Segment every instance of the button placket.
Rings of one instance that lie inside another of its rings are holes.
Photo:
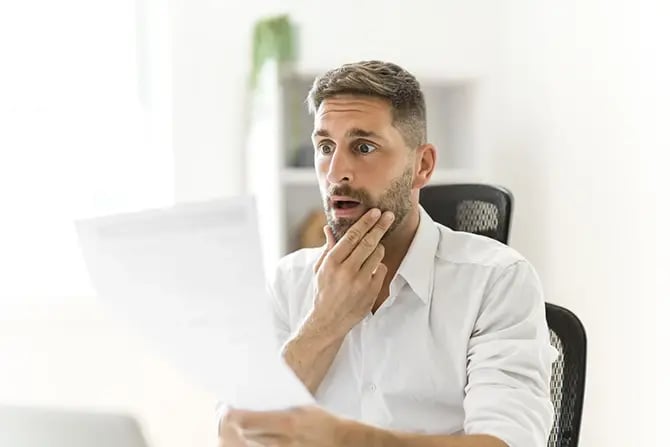
[[[376,386],[373,382],[373,374],[376,362],[375,358],[376,352],[374,345],[374,340],[375,336],[374,329],[375,325],[373,321],[373,315],[370,313],[364,317],[361,329],[361,349],[363,360],[361,374],[361,415],[365,420],[375,413],[376,404],[375,403],[375,397],[372,392],[376,391]]]

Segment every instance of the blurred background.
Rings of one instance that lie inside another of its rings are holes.
[[[182,0],[50,1],[28,0],[0,5],[0,403],[123,411],[138,417],[152,446],[215,445],[214,397],[189,382],[145,347],[142,341],[106,317],[88,283],[72,225],[74,218],[255,192],[263,195],[265,264],[300,245],[311,213],[319,204],[305,149],[310,123],[302,104],[313,76],[345,62],[376,58],[396,62],[416,75],[426,90],[431,137],[437,143],[440,160],[437,182],[481,180],[502,185],[514,192],[515,204],[510,244],[537,266],[548,300],[569,308],[583,320],[589,339],[587,385],[580,446],[661,445],[660,426],[668,395],[668,290],[667,171],[670,91],[669,8],[665,2],[512,0],[428,1],[341,0],[336,2],[297,0]],[[248,79],[259,71],[252,62],[259,23],[278,14],[287,16],[293,35],[292,61],[277,83],[261,75],[253,88]]]

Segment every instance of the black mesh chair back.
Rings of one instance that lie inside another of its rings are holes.
[[[548,447],[577,447],[578,443],[584,395],[586,366],[586,335],[584,327],[576,315],[570,311],[558,305],[546,303],[546,315],[550,332],[551,343],[558,351],[558,359],[552,364],[551,387],[551,397],[555,412],[554,424],[551,430]]]
[[[447,184],[427,186],[422,189],[420,195],[420,202],[423,207],[434,220],[454,230],[474,233],[490,237],[504,243],[508,241],[512,210],[513,197],[510,191],[498,186],[483,184]]]

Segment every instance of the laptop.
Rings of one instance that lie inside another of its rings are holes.
[[[0,447],[148,447],[139,425],[135,419],[128,415],[121,414],[88,412],[50,408],[0,406]]]

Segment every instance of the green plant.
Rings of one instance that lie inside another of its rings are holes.
[[[288,15],[279,15],[262,19],[256,22],[253,30],[252,53],[252,64],[250,78],[252,88],[256,86],[256,82],[265,62],[274,58],[280,64],[294,60],[295,54],[295,35],[293,26],[290,21]]]

